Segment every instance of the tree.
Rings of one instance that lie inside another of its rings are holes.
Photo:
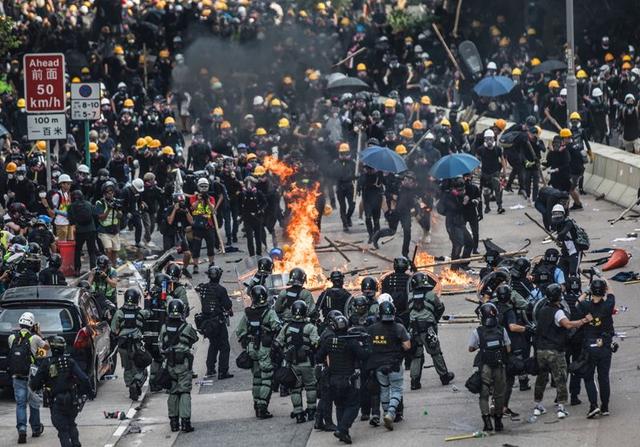
[[[5,56],[9,53],[9,51],[19,46],[20,42],[16,32],[15,31],[16,25],[12,18],[5,16],[0,16],[0,55]]]

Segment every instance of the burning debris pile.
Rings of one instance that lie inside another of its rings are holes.
[[[460,292],[473,289],[474,291],[477,284],[477,280],[463,271],[451,269],[450,267],[445,267],[437,273],[439,280],[439,284],[443,294]],[[436,263],[435,257],[424,251],[420,251],[416,254],[415,261],[415,265],[418,266],[428,265]],[[425,269],[435,274],[435,267],[429,267]]]

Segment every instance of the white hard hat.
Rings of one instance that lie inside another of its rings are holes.
[[[32,312],[24,312],[21,316],[18,322],[19,326],[25,326],[29,328],[33,327],[35,323],[35,318]]]
[[[435,137],[432,132],[427,132],[426,136],[425,134],[425,139],[428,140],[434,140],[435,138]]]
[[[199,188],[202,186],[206,186],[208,189],[209,185],[209,181],[205,178],[200,178],[197,182],[197,187]]]
[[[552,210],[552,214],[558,212],[565,214],[565,210],[563,205],[559,204],[557,204],[553,206]]]
[[[117,84],[117,88],[119,89],[124,88],[126,89],[127,87],[126,83],[122,82],[121,82]]]
[[[58,179],[58,183],[63,183],[65,182],[72,183],[71,177],[70,176],[66,174],[61,174]]]
[[[489,129],[486,129],[483,134],[483,137],[486,138],[495,138],[495,134],[493,130]]]
[[[635,102],[635,96],[633,94],[629,93],[625,95],[624,101],[627,102],[629,100],[631,100]]]
[[[110,103],[109,99],[105,98],[104,97],[101,101],[101,105],[110,105]]]
[[[144,190],[144,181],[142,180],[143,179],[137,178],[132,181],[132,186],[139,192],[143,192]]]
[[[412,104],[414,103],[413,98],[412,98],[409,96],[408,96],[404,98],[403,101],[404,104]]]
[[[598,87],[595,87],[592,92],[592,96],[595,98],[603,96],[603,94],[602,90]]]
[[[83,173],[86,174],[90,174],[90,169],[87,165],[83,164],[79,164],[77,168],[77,172]]]
[[[567,90],[566,88],[562,88],[560,91],[560,96],[567,96]]]
[[[254,106],[258,106],[264,104],[264,98],[261,96],[255,96],[253,100],[253,104]]]
[[[495,62],[491,61],[487,64],[487,70],[497,70],[497,66]]]
[[[391,295],[387,293],[381,293],[377,298],[377,300],[378,304],[382,304],[384,302],[389,302],[393,304],[393,299]]]

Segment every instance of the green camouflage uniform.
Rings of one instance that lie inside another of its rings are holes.
[[[447,367],[442,354],[440,345],[437,335],[437,324],[445,309],[444,305],[434,291],[425,292],[424,309],[417,310],[411,301],[411,308],[409,318],[409,331],[411,336],[412,348],[416,350],[412,356],[410,371],[410,376],[413,381],[420,381],[424,362],[424,349],[432,358],[434,367],[438,375],[442,377],[448,373]],[[417,293],[424,293],[419,290],[412,292],[411,300]]]
[[[184,285],[175,283],[174,290],[170,294],[173,299],[178,299],[182,301],[184,305],[185,312],[184,313],[185,318],[190,314],[189,302],[187,296],[187,291]]]
[[[279,318],[284,322],[288,322],[292,320],[291,311],[291,307],[294,302],[298,300],[301,300],[305,302],[307,306],[307,315],[313,315],[315,308],[315,304],[313,296],[309,290],[302,288],[299,292],[293,287],[288,287],[280,292],[276,300],[274,308]]]
[[[111,331],[118,337],[118,350],[124,371],[124,379],[126,387],[137,386],[141,388],[147,378],[147,368],[137,368],[134,362],[134,356],[137,350],[136,347],[141,346],[142,344],[143,327],[146,319],[149,315],[149,312],[138,307],[131,307],[125,305],[116,311],[111,322]]]

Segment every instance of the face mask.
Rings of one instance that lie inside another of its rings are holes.
[[[39,195],[40,198],[45,198],[47,194],[45,193],[47,192],[40,192]]]
[[[19,175],[16,177],[18,181],[23,181],[25,178],[25,176],[23,175]]]
[[[12,179],[14,178],[14,174],[9,174],[7,175],[8,179]]]

